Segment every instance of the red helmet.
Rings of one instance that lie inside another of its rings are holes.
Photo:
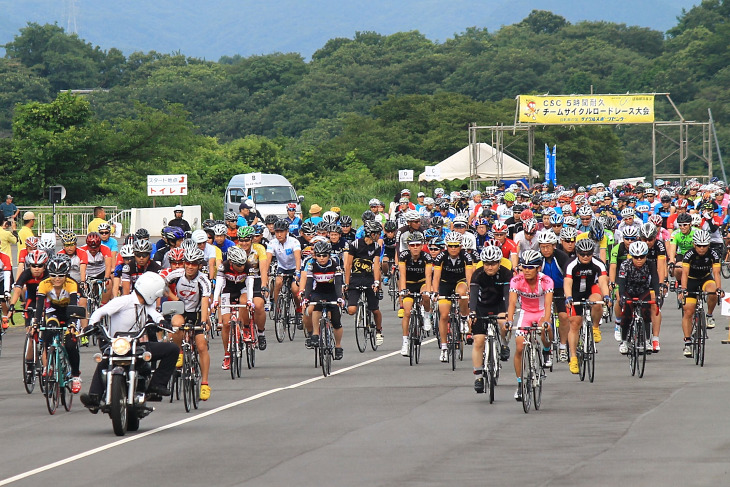
[[[33,250],[28,253],[25,261],[27,265],[43,265],[48,261],[49,257],[47,252],[40,250]]]
[[[534,216],[534,214],[532,210],[526,209],[520,213],[520,219],[524,221],[527,220],[532,219]]]
[[[98,232],[92,232],[87,235],[86,240],[86,244],[91,248],[96,248],[100,247],[101,243],[101,238]]]
[[[31,236],[26,239],[25,243],[27,251],[29,252],[36,249],[40,240],[41,239],[35,236]]]
[[[501,222],[497,221],[492,226],[491,231],[494,233],[505,233],[509,230],[508,229],[507,225]]]
[[[169,251],[167,255],[168,255],[168,260],[171,261],[183,261],[184,259],[184,255],[185,251],[186,250],[181,247],[177,247],[179,248],[174,248]]]

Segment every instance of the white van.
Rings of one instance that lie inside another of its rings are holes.
[[[297,206],[296,214],[301,215],[301,202],[305,197],[296,195],[296,191],[286,178],[280,175],[272,174],[262,174],[262,186],[246,188],[244,174],[239,174],[232,177],[227,186],[224,198],[224,211],[232,211],[238,215],[240,202],[247,199],[252,200],[263,217],[273,214],[281,218],[286,217],[286,204],[295,202]]]

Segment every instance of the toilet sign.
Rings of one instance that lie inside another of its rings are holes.
[[[412,170],[399,170],[399,181],[402,182],[412,182],[413,180],[413,175],[414,171]]]
[[[148,196],[180,196],[187,195],[188,185],[187,175],[183,174],[179,175],[147,175],[147,192]]]

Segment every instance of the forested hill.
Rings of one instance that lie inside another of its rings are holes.
[[[610,3],[580,0],[491,0],[487,2],[460,0],[321,0],[314,1],[284,0],[273,2],[257,0],[217,0],[213,2],[186,0],[126,0],[122,2],[110,2],[106,0],[76,0],[76,32],[88,41],[105,49],[118,48],[128,55],[136,51],[181,52],[187,56],[217,60],[222,56],[264,54],[276,52],[297,52],[307,58],[332,37],[351,37],[356,31],[373,31],[386,34],[417,29],[429,38],[443,41],[470,26],[488,28],[490,32],[519,21],[536,8],[552,11],[572,22],[584,20],[599,20],[640,26],[665,31],[674,25],[683,8],[689,9],[700,0],[614,0]],[[56,22],[64,28],[69,24],[69,0],[0,0],[0,44],[7,42],[29,21],[41,24]]]
[[[116,49],[102,49],[66,33],[58,26],[32,24],[18,32],[0,63],[0,128],[8,138],[0,138],[0,166],[9,177],[0,182],[0,191],[22,191],[40,198],[47,184],[64,184],[75,201],[91,201],[107,194],[127,204],[144,204],[144,176],[149,173],[189,173],[192,198],[209,198],[209,209],[220,208],[220,189],[233,174],[254,170],[282,173],[320,204],[366,201],[370,197],[392,198],[398,168],[420,170],[466,146],[468,124],[512,124],[517,94],[624,93],[668,92],[686,120],[706,121],[711,107],[725,161],[730,147],[730,2],[708,0],[684,14],[667,33],[607,22],[572,22],[549,11],[534,11],[521,21],[492,32],[476,26],[438,43],[415,30],[387,35],[371,32],[330,39],[307,60],[297,53],[223,57],[219,63],[155,51],[126,55]],[[651,126],[614,127],[548,127],[535,132],[538,155],[543,144],[558,145],[558,180],[585,183],[628,175],[651,175]],[[665,100],[656,101],[657,119],[676,120],[677,116]],[[101,88],[87,97],[57,96],[60,89]],[[527,141],[516,141],[509,149],[512,154],[526,161]],[[663,170],[676,172],[677,156],[668,159]],[[699,168],[690,160],[685,169],[696,172]],[[694,145],[703,140],[693,134]]]

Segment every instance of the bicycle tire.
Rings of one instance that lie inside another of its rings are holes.
[[[189,350],[185,350],[183,354],[182,381],[183,379],[183,399],[185,411],[189,413],[192,408],[192,383],[191,354]]]
[[[721,273],[723,278],[728,279],[730,278],[730,264],[727,260],[723,260],[721,264]]]
[[[198,409],[199,405],[200,398],[201,380],[201,371],[197,353],[193,351],[191,354],[192,359],[191,363],[192,387],[192,404],[194,409]]]
[[[586,361],[585,350],[587,339],[587,331],[588,325],[584,318],[584,320],[580,330],[578,343],[576,349],[578,361],[579,369],[579,377],[580,381],[584,381],[586,374]]]
[[[356,341],[358,349],[361,353],[365,352],[367,345],[368,335],[368,331],[366,327],[365,318],[365,304],[361,302],[358,302],[355,317],[355,329]]]
[[[488,392],[489,403],[492,404],[494,401],[495,379],[495,368],[494,343],[495,339],[492,335],[488,337],[486,352],[486,360],[484,377],[485,381],[485,387]]]
[[[325,348],[326,346],[326,339],[325,335],[326,331],[326,325],[323,319],[320,325],[320,330],[318,348],[319,359],[320,363],[320,367],[324,377],[327,377],[326,358],[327,352]]]
[[[706,329],[706,319],[703,313],[699,318],[700,326],[699,325],[698,337],[699,341],[698,346],[698,361],[700,366],[703,367],[704,363],[706,343],[705,335]]]
[[[456,367],[456,338],[459,324],[457,318],[456,320],[452,314],[449,319],[449,328],[447,332],[447,346],[449,358],[451,365],[452,371],[454,371]]]
[[[287,319],[285,323],[289,340],[293,341],[295,337],[297,331],[298,319],[293,299],[289,297],[287,304]]]
[[[236,368],[238,364],[236,349],[238,344],[238,341],[236,335],[236,329],[237,325],[235,321],[231,321],[229,324],[228,351],[229,359],[229,370],[232,380],[235,380],[236,376]]]
[[[368,335],[371,348],[373,351],[377,351],[378,347],[376,340],[377,331],[374,322],[374,317],[371,311],[366,310],[366,324],[368,331]]]
[[[334,341],[331,329],[328,324],[325,328],[325,341],[326,345],[325,354],[324,359],[325,357],[326,376],[329,376],[331,373],[331,367],[333,358],[334,350]]]
[[[412,366],[417,363],[415,355],[416,351],[416,342],[417,338],[416,334],[417,322],[417,311],[414,309],[412,309],[410,314],[409,321],[409,331],[408,335],[409,347],[409,365]]]
[[[531,367],[530,358],[530,347],[525,341],[525,346],[523,346],[522,357],[521,361],[522,365],[521,380],[520,385],[522,392],[522,400],[523,410],[525,413],[529,413],[532,401],[532,386],[530,378],[530,371]]]
[[[636,321],[632,320],[630,331],[629,341],[628,342],[629,352],[630,372],[633,377],[636,373],[638,358],[638,349]]]
[[[51,415],[55,414],[59,404],[60,394],[59,373],[57,359],[58,355],[54,346],[50,346],[47,351],[47,357],[46,376],[47,378],[46,393],[45,397],[48,411]]]
[[[247,366],[249,370],[255,367],[255,363],[256,345],[255,343],[249,343],[245,345],[246,347],[246,356]]]
[[[645,371],[646,357],[649,352],[646,345],[646,334],[645,325],[642,318],[638,321],[637,334],[637,338],[638,344],[643,345],[644,351],[637,356],[637,370],[639,378],[643,378],[644,372]]]
[[[283,288],[282,290],[277,298],[275,306],[275,312],[274,323],[275,335],[278,342],[281,343],[285,340],[285,328],[287,324],[288,319],[285,315],[284,305],[286,296]]]
[[[540,409],[541,405],[542,386],[544,373],[544,368],[541,357],[542,353],[537,347],[532,347],[533,352],[531,360],[531,373],[530,375],[532,383],[533,399],[534,407],[536,411]]]
[[[26,334],[24,345],[24,351],[22,356],[23,366],[23,373],[22,377],[25,389],[28,394],[32,393],[35,387],[37,373],[36,368],[38,360],[37,348],[33,336]],[[29,361],[25,358],[27,357],[31,346],[32,346],[32,352],[31,354],[33,358]]]
[[[699,364],[699,348],[700,344],[699,337],[700,321],[701,309],[697,309],[693,317],[692,338],[692,346],[693,358],[695,362],[695,366]]]
[[[587,348],[588,352],[588,357],[586,361],[588,375],[590,383],[593,383],[595,378],[595,364],[596,350],[595,341],[592,333],[590,333],[588,339],[589,344]]]
[[[458,351],[459,361],[463,361],[464,354],[465,342],[464,334],[462,334],[460,329],[457,329],[456,338],[456,343]]]
[[[398,281],[397,271],[394,271],[391,276],[389,281],[388,286],[389,287],[388,292],[391,297],[393,304],[393,310],[397,311],[399,307],[399,298],[397,288],[397,279]]]
[[[67,412],[71,410],[73,400],[72,385],[70,380],[63,380],[63,387],[60,388],[61,402]],[[62,354],[61,359],[63,363],[62,372],[63,372],[62,377],[70,376],[71,368],[65,349],[61,349]]]
[[[177,380],[178,372],[176,368],[171,375],[168,383],[168,387],[171,392],[170,396],[169,403],[173,402],[177,395],[177,400],[179,400],[179,391],[177,385]]]
[[[421,345],[423,338],[423,318],[419,311],[417,314],[416,333],[416,342],[413,348],[415,355],[415,362],[417,365],[420,361]]]

